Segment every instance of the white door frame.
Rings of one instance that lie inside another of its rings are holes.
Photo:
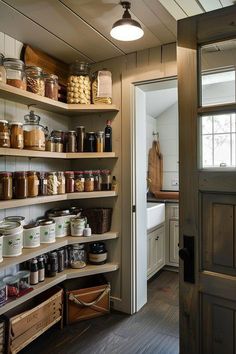
[[[176,71],[170,76],[165,76],[164,72],[159,72],[154,69],[147,72],[135,69],[133,73],[129,71],[127,75],[123,75],[122,82],[122,131],[123,143],[125,147],[122,154],[122,167],[124,172],[122,175],[123,194],[122,229],[123,234],[130,235],[129,243],[125,242],[125,247],[122,247],[122,257],[124,261],[123,263],[122,276],[123,284],[127,285],[124,291],[130,300],[127,303],[127,312],[134,313],[138,311],[142,302],[140,294],[137,285],[142,286],[142,293],[145,293],[145,288],[147,288],[147,276],[144,281],[143,276],[140,280],[137,270],[137,256],[140,252],[136,248],[142,243],[138,243],[136,237],[136,225],[132,210],[133,202],[135,202],[135,182],[134,177],[135,155],[132,147],[135,146],[135,86],[147,83],[176,79]],[[124,262],[127,266],[124,270]]]

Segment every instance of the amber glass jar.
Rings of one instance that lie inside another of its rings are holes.
[[[95,170],[94,172],[93,170],[94,182],[94,191],[101,191],[101,181],[102,183],[101,177],[100,170]]]
[[[45,78],[45,96],[49,98],[57,101],[58,99],[58,76],[54,75],[55,74],[51,74],[47,75],[46,73]]]
[[[8,121],[4,120],[0,120],[0,147],[6,147],[6,148],[10,147],[10,139],[9,130]]]
[[[109,170],[102,170],[101,173],[101,190],[103,191],[107,191],[111,190],[111,171]]]
[[[28,197],[34,197],[38,196],[39,192],[39,180],[36,171],[30,171],[27,173],[28,177]]]
[[[39,182],[39,195],[42,196],[46,196],[47,194],[47,177],[46,172],[38,172],[37,174]]]
[[[84,173],[81,171],[75,171],[75,184],[74,188],[75,192],[84,192],[84,183],[85,185]]]
[[[15,172],[14,175],[14,182],[15,194],[15,198],[19,199],[26,198],[27,198],[28,194],[28,183],[27,172],[22,171],[20,172]]]
[[[11,148],[19,149],[23,149],[24,147],[24,138],[23,127],[23,123],[19,122],[12,122],[10,126],[11,127],[10,132],[11,130],[10,142]]]
[[[66,186],[66,193],[73,193],[74,191],[74,172],[72,171],[67,171],[65,172],[65,176],[66,182],[65,180]]]
[[[85,176],[85,183],[84,188],[85,192],[90,192],[94,191],[94,177],[92,173],[92,171],[86,171],[84,172]]]
[[[66,151],[69,152],[73,153],[77,151],[77,146],[76,131],[68,131],[67,134],[67,140],[66,147]]]
[[[12,183],[12,173],[10,172],[0,172],[0,199],[3,200],[8,200],[12,199],[12,192],[13,188]]]
[[[58,187],[57,192],[59,194],[64,194],[66,193],[65,182],[65,177],[64,172],[57,172],[58,183]]]

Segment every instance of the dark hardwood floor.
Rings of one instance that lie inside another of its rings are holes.
[[[130,316],[115,312],[110,315],[91,320],[85,321],[66,327],[62,330],[55,328],[51,329],[19,353],[24,354],[88,354],[139,354],[143,353],[154,354],[179,354],[178,303],[178,273],[166,271],[162,271],[158,276],[150,280],[148,284],[148,302],[137,314]]]

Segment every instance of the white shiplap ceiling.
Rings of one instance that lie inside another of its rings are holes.
[[[176,41],[176,32],[177,24],[175,20],[234,4],[231,0],[131,0],[131,16],[140,22],[144,30],[144,37],[138,41],[130,42],[122,42],[112,39],[109,33],[113,23],[122,17],[123,11],[118,0],[0,0],[0,32],[4,32],[18,40],[36,47],[68,63],[76,59],[86,60],[90,62],[95,62],[156,46]]]

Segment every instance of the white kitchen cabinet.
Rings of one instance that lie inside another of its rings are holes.
[[[147,278],[149,279],[165,265],[165,245],[164,240],[165,242],[165,227],[166,226],[162,225],[148,232],[147,237],[147,253],[148,251],[147,258]]]
[[[166,207],[166,265],[177,267],[179,266],[179,258],[178,254],[179,248],[179,205],[175,203],[173,204],[167,204]]]

